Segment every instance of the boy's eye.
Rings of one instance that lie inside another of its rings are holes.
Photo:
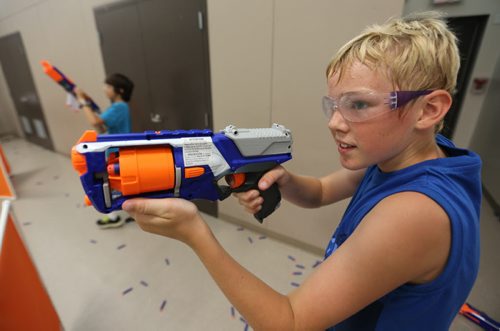
[[[360,100],[351,100],[348,104],[348,108],[354,110],[361,110],[367,108],[368,108],[368,103],[364,101]]]
[[[368,107],[367,103],[363,101],[355,101],[353,104],[354,108],[360,110],[358,109],[363,109]]]

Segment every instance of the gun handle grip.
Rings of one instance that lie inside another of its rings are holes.
[[[264,200],[262,206],[261,210],[254,214],[254,217],[262,224],[264,219],[271,214],[279,207],[281,199],[281,195],[277,183],[275,183],[270,187],[264,191],[259,190],[260,194]]]

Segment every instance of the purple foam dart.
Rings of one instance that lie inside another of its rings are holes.
[[[163,311],[166,305],[167,301],[168,300],[163,300],[163,301],[160,307],[160,311]]]
[[[127,294],[133,290],[133,287],[131,287],[127,289],[122,292],[122,295],[126,295]]]

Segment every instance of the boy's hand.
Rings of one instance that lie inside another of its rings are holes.
[[[73,90],[78,100],[85,100],[87,98],[87,94],[81,89],[77,87],[76,86]]]
[[[196,206],[192,202],[182,199],[173,198],[161,199],[142,199],[138,198],[125,201],[121,208],[131,214],[141,228],[145,231],[172,238],[183,242],[190,246],[196,243],[196,239],[206,231],[208,227],[201,217]]]
[[[289,178],[289,174],[286,169],[279,165],[263,175],[258,184],[260,190],[264,191],[273,185],[271,184],[277,183],[280,188],[287,182]],[[261,210],[264,199],[260,195],[259,190],[248,190],[250,191],[239,193],[233,193],[233,196],[237,197],[239,202],[245,209],[248,213],[254,214]]]

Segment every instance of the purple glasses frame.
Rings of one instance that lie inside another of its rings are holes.
[[[395,109],[402,107],[412,100],[421,96],[427,95],[434,91],[435,90],[423,90],[419,91],[393,91],[388,94],[390,94],[389,101],[389,107],[394,110]]]

